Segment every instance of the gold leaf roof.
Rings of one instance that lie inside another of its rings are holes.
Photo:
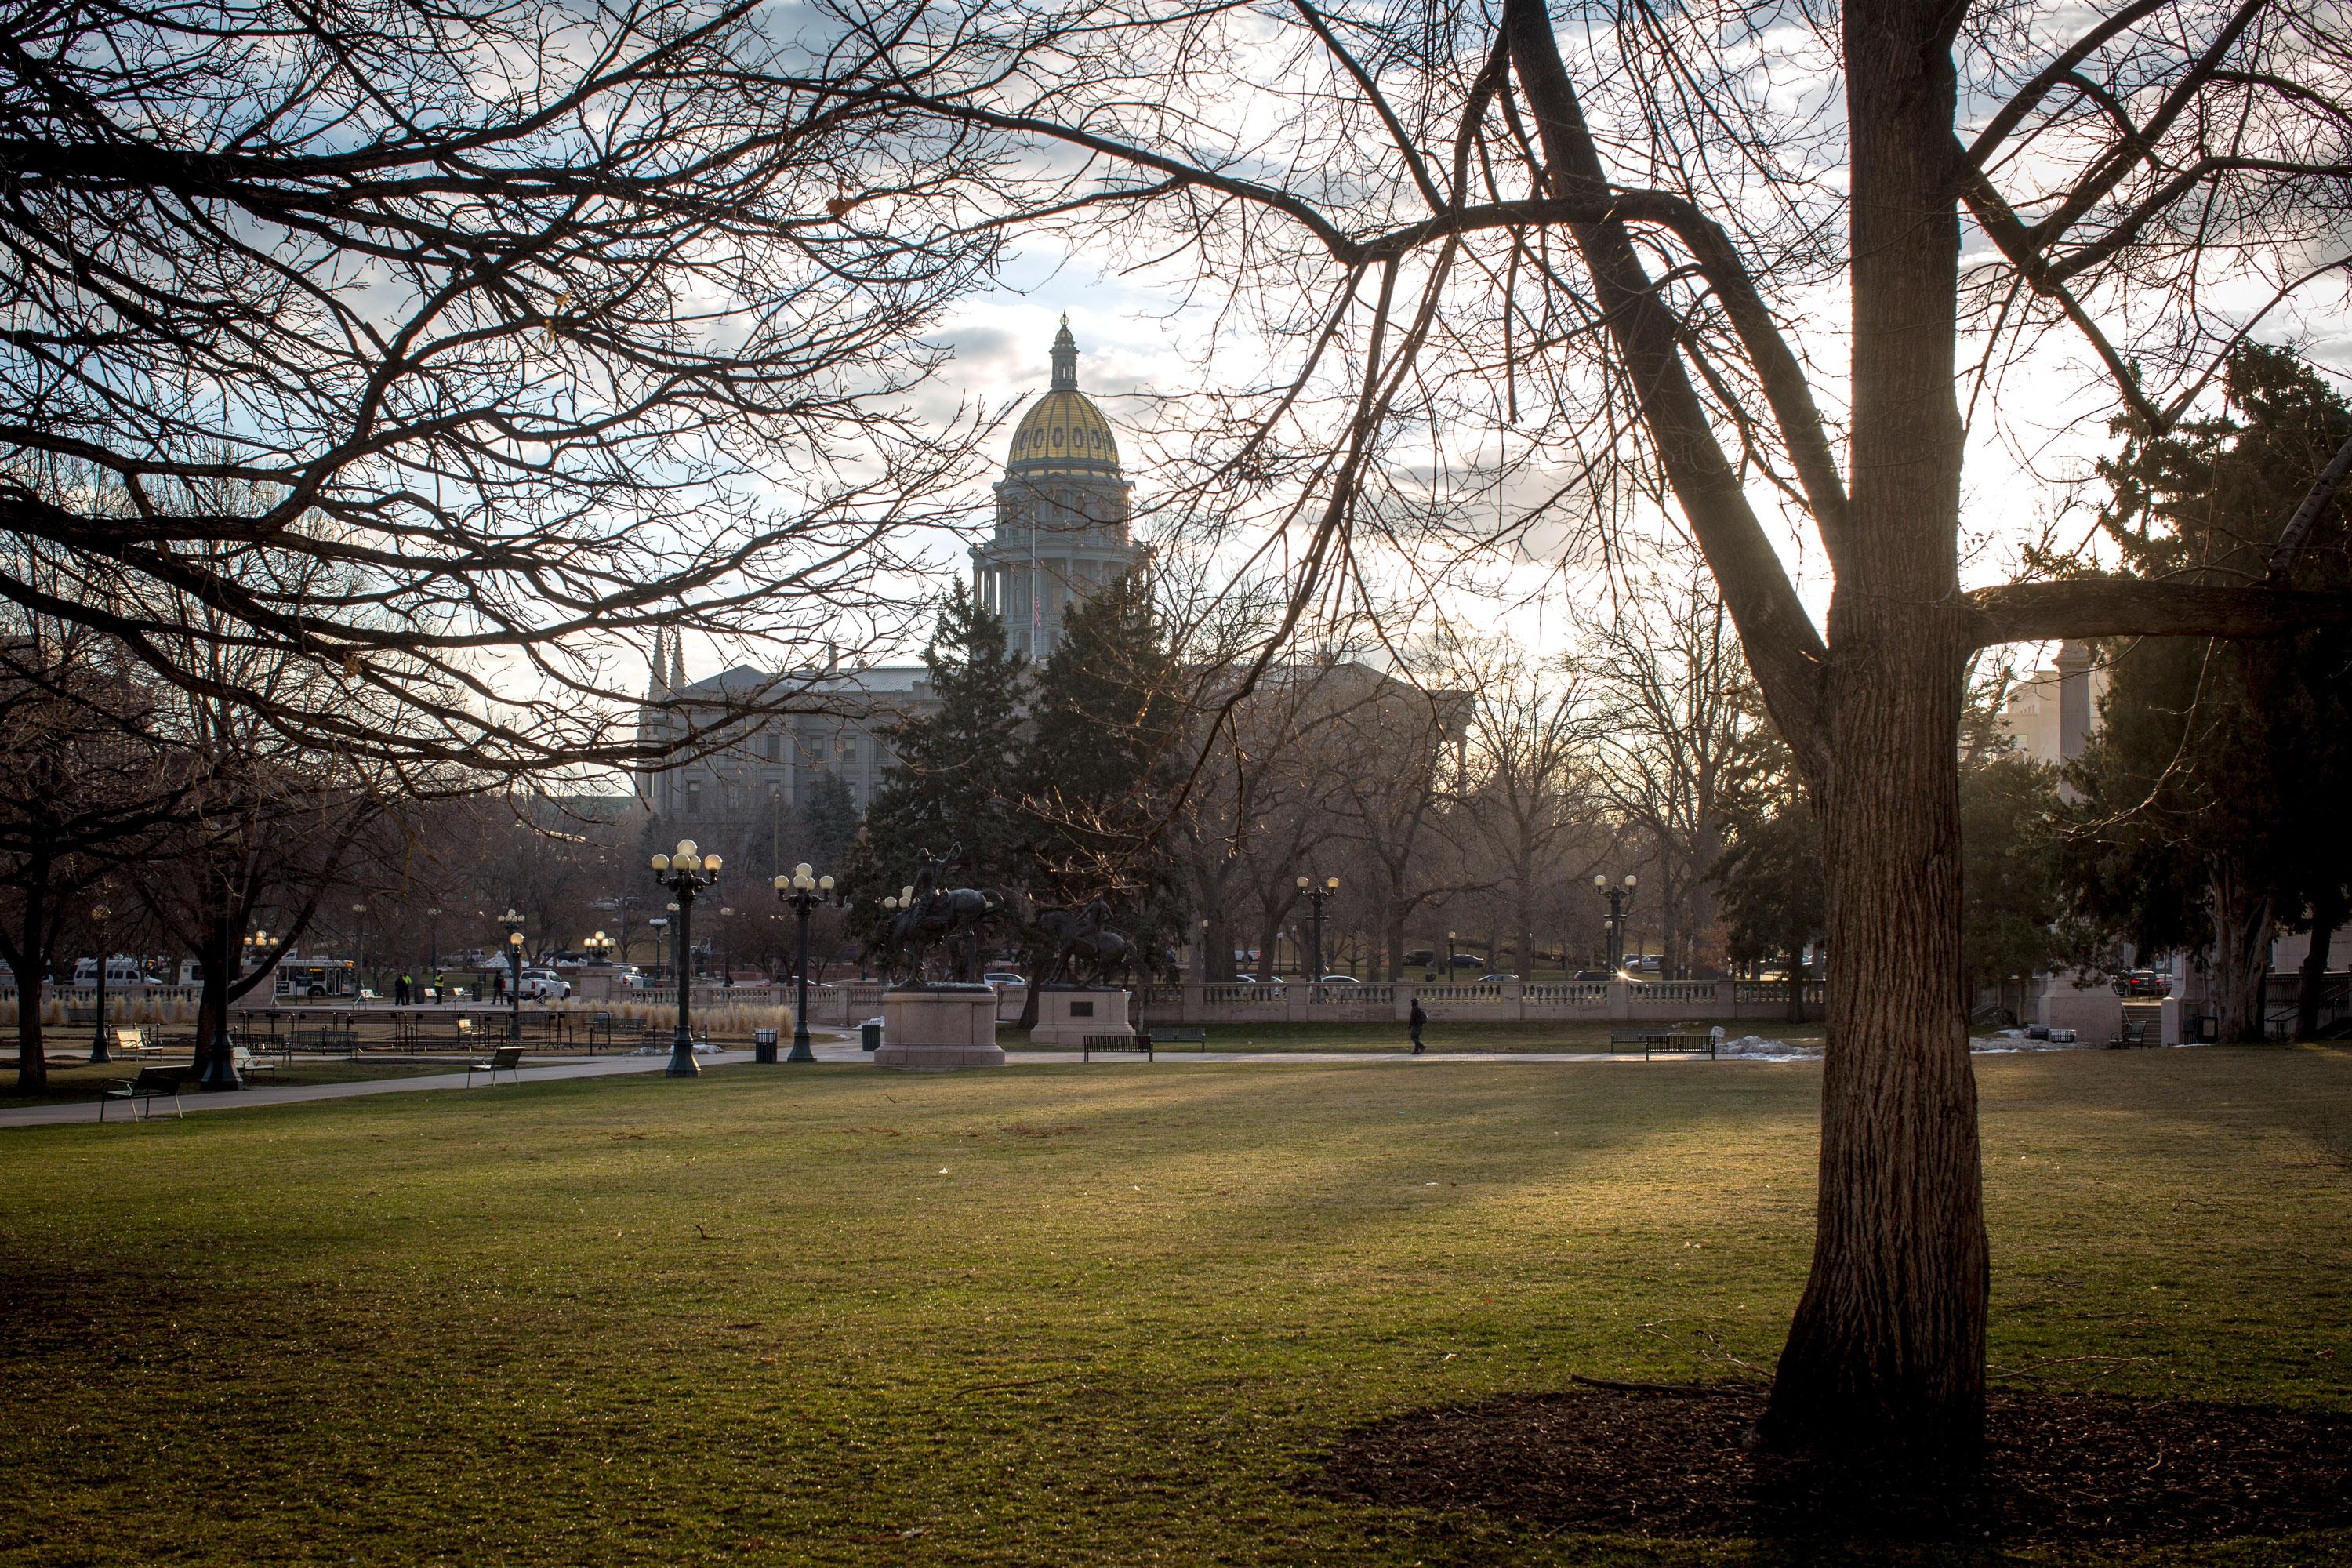
[[[1013,436],[1007,468],[1023,472],[1060,471],[1118,474],[1120,466],[1113,428],[1099,409],[1086,395],[1074,389],[1055,389],[1040,397],[1024,415]]]

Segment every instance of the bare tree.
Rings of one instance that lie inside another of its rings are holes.
[[[48,1082],[43,1043],[42,993],[61,934],[74,928],[79,901],[127,858],[137,856],[183,804],[184,791],[165,768],[149,730],[149,697],[102,638],[37,617],[28,620],[0,662],[0,951],[17,986],[17,1089],[37,1094]]]
[[[1460,695],[1466,724],[1461,805],[1465,827],[1483,843],[1503,888],[1517,972],[1531,978],[1540,943],[1538,925],[1549,890],[1582,883],[1596,867],[1572,852],[1580,829],[1596,818],[1583,687],[1572,671],[1531,668],[1523,652],[1501,639],[1486,638],[1454,647],[1444,685]]]
[[[1725,847],[1726,810],[1733,768],[1748,743],[1748,733],[1763,717],[1743,700],[1749,684],[1737,637],[1722,603],[1701,580],[1678,584],[1644,574],[1609,614],[1580,616],[1580,665],[1591,683],[1591,731],[1599,752],[1598,779],[1622,818],[1647,845],[1653,873],[1643,887],[1660,919],[1664,973],[1683,975],[1699,957],[1699,943],[1716,918],[1709,875]]]
[[[2053,580],[1962,591],[1958,544],[1966,421],[2000,422],[2000,376],[2080,345],[2116,403],[2159,427],[2197,402],[2217,354],[2277,302],[2340,281],[2352,51],[2336,8],[2305,0],[2136,0],[2095,16],[2056,8],[1866,0],[1772,18],[1731,6],[1579,5],[1558,23],[1541,0],[1462,6],[973,4],[907,20],[876,97],[1002,137],[1011,153],[975,197],[989,220],[1089,225],[1135,255],[1183,256],[1273,351],[1272,369],[1201,412],[1192,429],[1220,515],[1284,524],[1301,609],[1368,547],[1444,523],[1460,538],[1465,497],[1500,489],[1471,459],[1470,437],[1500,426],[1521,442],[1513,464],[1602,504],[1533,514],[1616,522],[1632,473],[1655,485],[1701,548],[1768,704],[1820,809],[1827,854],[1830,1005],[1815,1258],[1777,1374],[1764,1432],[1775,1443],[1966,1458],[1981,1443],[1989,1258],[1960,969],[1956,739],[1969,656],[1997,642],[2107,635],[2259,636],[2347,613],[2339,598],[2292,589],[2293,530],[2267,582]],[[1810,616],[1778,548],[1783,521],[1818,548],[1834,577],[1825,625]],[[1843,372],[1808,360],[1806,326],[1852,348]]]
[[[204,647],[176,611],[188,599],[211,606],[206,637],[302,661],[338,679],[236,694],[279,731],[346,752],[505,770],[626,760],[640,750],[633,647],[654,626],[775,654],[893,631],[904,611],[881,580],[929,524],[948,519],[971,423],[924,441],[908,400],[942,357],[916,335],[994,250],[989,237],[920,232],[900,208],[958,165],[958,137],[887,129],[876,104],[824,85],[874,64],[877,39],[779,33],[750,0],[539,6],[501,0],[288,6],[274,0],[202,0],[89,13],[28,4],[11,8],[0,123],[5,332],[0,353],[0,598],[112,636],[168,683],[215,699]],[[750,710],[824,706],[806,682],[785,675],[719,713],[679,708],[688,749]]]

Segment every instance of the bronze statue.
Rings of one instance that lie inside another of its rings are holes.
[[[935,951],[944,952],[948,984],[978,984],[983,963],[983,937],[992,933],[1009,900],[1002,890],[939,887],[961,853],[960,843],[935,858],[927,848],[919,849],[919,867],[903,907],[895,911],[882,936],[867,947],[866,956],[887,983],[903,965],[908,986],[923,985],[929,958]]]

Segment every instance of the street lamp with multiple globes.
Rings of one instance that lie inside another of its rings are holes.
[[[1308,897],[1311,902],[1313,940],[1312,944],[1311,972],[1307,977],[1310,984],[1319,984],[1324,970],[1324,906],[1326,899],[1339,889],[1340,882],[1335,875],[1318,883],[1309,876],[1302,875],[1296,879],[1296,887]]]
[[[583,940],[583,946],[591,964],[608,965],[611,962],[614,945],[614,940],[600,929]]]
[[[657,883],[672,892],[677,917],[677,931],[671,947],[677,957],[677,1023],[673,1043],[673,1056],[665,1072],[668,1077],[699,1076],[693,1054],[689,1019],[691,964],[685,958],[690,953],[691,910],[697,894],[718,884],[723,858],[716,854],[701,856],[694,840],[682,839],[672,853],[653,855],[651,863]]]
[[[521,1039],[520,1015],[524,942],[522,928],[526,918],[511,906],[497,920],[507,931],[506,948],[510,972],[510,1020],[509,1043],[519,1044]]]
[[[107,1037],[106,1004],[109,959],[106,928],[111,913],[110,907],[102,902],[93,906],[89,912],[89,919],[97,931],[99,952],[95,1006],[96,1019],[91,1052],[88,1061],[93,1065],[109,1063],[111,1059]]]
[[[812,910],[832,899],[835,879],[830,875],[816,876],[807,862],[798,863],[790,875],[777,875],[772,883],[782,900],[793,910],[796,917],[798,967],[793,1038],[787,1062],[815,1062],[806,1022],[808,1005],[809,923]],[[769,1063],[775,1062],[775,1047],[771,1040],[756,1046],[755,1060]]]
[[[1605,874],[1596,873],[1591,879],[1594,888],[1606,893],[1611,910],[1605,922],[1609,932],[1609,966],[1612,979],[1622,973],[1622,941],[1625,908],[1637,883],[1637,877],[1630,872],[1622,878],[1622,886],[1611,887]]]

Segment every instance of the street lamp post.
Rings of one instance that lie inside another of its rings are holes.
[[[614,944],[614,941],[600,929],[583,941],[583,946],[591,963],[599,965],[610,965]]]
[[[1446,934],[1446,958],[1445,977],[1448,982],[1453,981],[1454,970],[1454,959],[1457,932],[1450,929]]]
[[[669,922],[666,916],[655,916],[648,920],[647,924],[656,942],[654,963],[655,975],[658,976],[664,969],[665,942]]]
[[[438,968],[437,940],[437,922],[442,911],[437,906],[429,906],[426,911],[428,921],[428,963],[425,973],[429,976],[437,975]]]
[[[1327,898],[1339,888],[1339,879],[1333,875],[1318,883],[1310,877],[1302,875],[1296,879],[1296,887],[1309,898],[1311,909],[1313,931],[1309,984],[1319,984],[1324,968],[1324,907]]]
[[[1637,884],[1637,877],[1630,872],[1623,877],[1621,886],[1611,887],[1605,874],[1595,873],[1591,880],[1595,889],[1605,892],[1611,909],[1605,921],[1609,934],[1609,966],[1612,977],[1622,973],[1622,942],[1625,908]]]
[[[673,1056],[666,1070],[667,1077],[698,1077],[698,1067],[694,1058],[690,1031],[690,963],[683,960],[690,952],[691,911],[696,894],[717,885],[723,860],[719,855],[699,856],[695,841],[682,838],[672,853],[653,855],[650,861],[657,882],[672,893],[677,913],[677,935],[672,951],[681,958],[677,965],[677,1023],[673,1043]]]
[[[807,862],[798,863],[791,874],[775,876],[772,883],[782,900],[793,910],[797,924],[797,964],[795,1025],[788,1062],[815,1062],[806,1022],[808,1008],[809,925],[812,910],[832,899],[835,879],[830,875],[816,876]],[[757,1047],[756,1059],[768,1063],[775,1060],[773,1043],[763,1043]]]
[[[350,906],[353,918],[353,932],[355,951],[353,1005],[357,1005],[362,999],[361,994],[365,988],[366,973],[365,957],[365,931],[364,919],[370,907],[364,902],[354,902]]]
[[[93,1065],[109,1063],[111,1059],[107,1037],[106,1005],[109,957],[106,926],[111,912],[108,905],[100,902],[92,907],[89,916],[96,931],[99,946],[96,1000],[96,1018],[91,1052],[88,1061]]]
[[[526,918],[511,906],[497,919],[508,933],[505,943],[510,973],[509,987],[510,1015],[509,1044],[519,1044],[521,1040],[520,1009],[524,947],[523,925]]]

